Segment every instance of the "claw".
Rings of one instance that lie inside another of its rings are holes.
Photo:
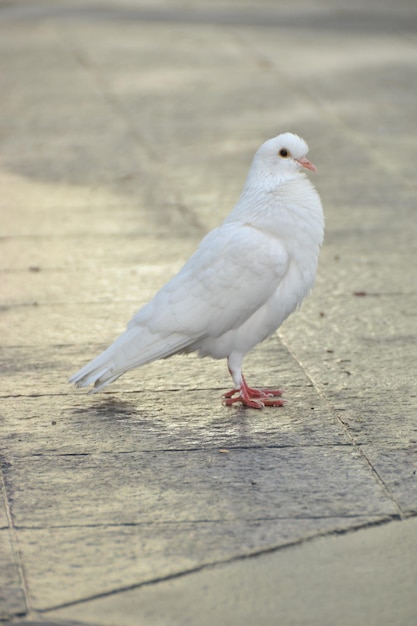
[[[240,403],[244,406],[257,409],[261,409],[267,406],[284,406],[284,401],[278,398],[283,394],[282,390],[255,389],[248,386],[243,376],[240,388],[231,390],[223,394],[223,401],[226,406],[231,406],[236,403]]]

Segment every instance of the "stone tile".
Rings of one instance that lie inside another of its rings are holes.
[[[17,614],[24,614],[26,611],[26,606],[25,595],[21,585],[22,583],[19,573],[17,559],[11,543],[10,530],[5,528],[0,529],[0,557],[1,561],[0,576],[0,619],[4,620]]]
[[[277,518],[376,516],[396,515],[399,511],[363,460],[350,446],[231,449],[226,454],[218,450],[172,450],[94,454],[44,455],[25,457],[10,457],[10,466],[5,471],[5,482],[12,504],[12,516],[17,527],[150,523],[154,522],[255,520]]]
[[[81,454],[99,452],[130,452],[136,450],[200,449],[306,446],[350,445],[350,441],[331,412],[317,404],[305,406],[306,396],[297,390],[288,397],[288,403],[282,408],[268,409],[258,412],[221,406],[221,388],[187,390],[183,388],[170,388],[165,391],[126,392],[76,398],[62,396],[58,406],[52,396],[3,399],[2,404],[8,419],[0,427],[5,446],[5,455],[27,456],[47,453],[60,454]]]
[[[98,595],[123,591],[126,587],[152,583],[164,578],[197,570],[204,566],[250,555],[333,530],[347,530],[373,521],[372,517],[329,518],[315,519],[291,519],[250,521],[182,523],[177,522],[161,524],[155,521],[150,524],[38,529],[19,530],[19,540],[26,565],[29,592],[32,605],[35,610],[49,609],[68,602],[72,603]]]
[[[387,488],[406,515],[417,515],[417,439],[412,444],[399,446],[400,445],[373,443],[361,446],[364,453],[383,481]]]
[[[1,478],[0,485],[0,530],[5,529],[9,527],[9,522],[7,514],[7,503],[6,494],[4,488],[3,480]]]
[[[417,528],[416,519],[361,530],[341,536],[325,537],[272,553],[211,568],[185,576],[117,594],[53,612],[57,618],[77,618],[89,621],[99,620],[105,626],[118,623],[122,626],[134,626],[140,621],[160,626],[169,623],[176,626],[199,623],[205,626],[210,626],[213,622],[228,626],[236,624],[268,626],[272,623],[317,626],[349,626],[353,623],[366,624],[413,626],[417,612],[415,588],[417,554],[414,540]]]
[[[10,533],[10,529],[0,529],[0,552],[2,556],[2,567],[0,571],[0,587],[7,586],[7,587],[16,586],[20,583],[16,559],[13,551]]]
[[[417,388],[414,373],[414,346],[417,340],[415,321],[409,303],[417,299],[415,294],[401,294],[376,297],[368,296],[360,297],[350,296],[329,298],[323,302],[316,298],[305,304],[305,317],[296,328],[292,319],[279,331],[286,344],[291,346],[292,354],[301,361],[311,377],[329,403],[336,411],[357,443],[376,441],[412,443],[416,438],[416,428],[413,418],[417,404]],[[300,338],[300,324],[307,340]],[[325,314],[321,318],[320,311]]]

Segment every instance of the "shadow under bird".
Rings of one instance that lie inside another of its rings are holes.
[[[205,236],[194,253],[176,275],[158,291],[152,300],[138,311],[127,325],[127,329],[109,347],[70,378],[77,387],[94,386],[93,392],[99,391],[129,370],[176,354],[193,352],[216,359],[225,358],[235,387],[223,395],[224,405],[239,403],[249,407],[282,406],[281,390],[254,389],[249,387],[242,373],[243,360],[248,351],[274,333],[283,322],[301,303],[313,286],[324,232],[324,215],[319,195],[301,169],[317,170],[306,157],[309,148],[303,139],[293,133],[284,133],[265,142],[256,152],[238,202],[224,222]]]

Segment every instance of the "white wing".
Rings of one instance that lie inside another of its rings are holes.
[[[146,325],[152,333],[168,336],[174,333],[189,337],[191,343],[200,338],[209,336],[218,337],[228,330],[238,327],[269,299],[286,273],[288,262],[288,254],[282,243],[275,237],[248,224],[227,223],[210,232],[202,241],[197,250],[178,273],[157,293],[153,300],[136,314],[129,323],[129,327]]]
[[[248,224],[240,224],[235,222],[222,225],[208,234],[184,266],[155,296],[152,301],[139,310],[129,323],[126,331],[106,350],[69,379],[78,386],[94,385],[97,391],[117,378],[128,370],[186,350],[206,337],[218,337],[227,331],[238,327],[265,303],[275,291],[286,273],[288,265],[288,255],[284,246],[277,238]]]

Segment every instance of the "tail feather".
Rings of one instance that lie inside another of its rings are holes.
[[[86,387],[90,385],[95,386],[89,393],[95,393],[114,381],[127,371],[146,364],[158,359],[165,358],[186,350],[189,345],[196,341],[189,337],[178,334],[174,334],[167,337],[152,334],[147,328],[137,326],[128,328],[113,344],[69,378],[69,383],[75,384],[76,387]]]

